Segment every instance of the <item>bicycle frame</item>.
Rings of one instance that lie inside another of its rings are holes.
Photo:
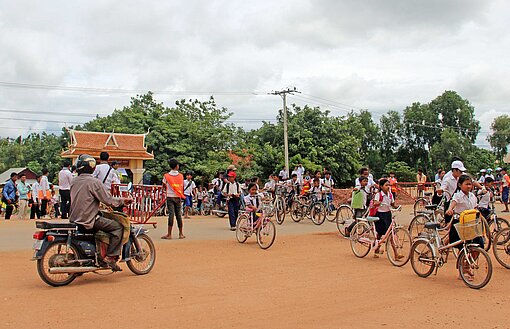
[[[398,224],[395,221],[394,215],[392,213],[392,220],[390,225],[385,234],[379,239],[372,240],[367,238],[359,238],[359,241],[363,243],[370,244],[373,248],[377,248],[384,244],[388,239],[391,236],[394,240],[395,236],[395,228],[396,230]],[[374,222],[369,221],[365,218],[364,218],[357,219],[361,221],[367,222],[370,227],[370,229],[374,235],[376,237],[377,237],[377,233],[376,228]]]

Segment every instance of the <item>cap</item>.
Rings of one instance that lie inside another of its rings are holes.
[[[457,169],[464,172],[465,171],[467,170],[464,166],[462,162],[457,160],[458,161],[453,161],[451,165],[451,169]]]
[[[481,168],[480,173],[485,173],[488,171],[486,169],[482,169]]]
[[[496,166],[495,171],[500,171],[503,169],[501,167],[497,167]]]
[[[493,169],[489,168],[488,167],[487,172],[492,172],[492,170]]]
[[[229,165],[227,169],[227,170],[231,170],[235,171],[238,169],[233,165]]]
[[[235,172],[230,172],[228,175],[228,177],[231,177],[236,178],[236,176],[237,176]]]

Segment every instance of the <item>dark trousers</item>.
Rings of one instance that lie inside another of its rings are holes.
[[[392,219],[392,215],[390,210],[389,212],[377,212],[377,217],[379,217],[379,220],[375,222],[375,224],[376,230],[380,238],[386,233],[391,224]]]
[[[183,225],[182,218],[182,202],[180,198],[167,198],[166,205],[167,205],[168,215],[168,226],[173,226],[174,218],[175,216],[179,229],[182,229]]]
[[[55,218],[58,218],[60,215],[60,206],[59,204],[55,204],[54,206],[54,210]]]
[[[41,201],[40,212],[40,216],[43,217],[47,215],[47,208],[48,200],[44,199],[42,200]]]
[[[235,228],[239,212],[239,198],[230,198],[228,202],[228,210],[230,225],[231,228]]]
[[[123,231],[124,229],[123,225],[116,221],[102,217],[97,217],[93,226],[94,230],[100,230],[110,234],[109,241],[109,245],[107,251],[107,256],[113,257],[120,256],[121,252],[122,244]]]
[[[13,210],[14,207],[12,203],[11,204],[7,203],[6,204],[6,208],[5,219],[8,220],[9,220],[12,214]]]
[[[35,219],[36,215],[38,220],[41,216],[40,210],[40,206],[38,204],[34,203],[32,203],[30,213],[30,219]]]
[[[71,201],[70,190],[60,190],[59,192],[61,199],[61,211],[62,219],[68,219],[68,215],[70,211],[70,205]]]

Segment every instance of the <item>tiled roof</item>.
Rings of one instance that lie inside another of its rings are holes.
[[[109,153],[111,158],[133,158],[152,159],[155,157],[146,151],[144,134],[128,134],[112,133],[94,132],[70,130],[71,142],[68,150],[63,152],[62,156],[67,157],[65,156],[77,155],[85,153],[98,157],[100,152],[105,151]]]

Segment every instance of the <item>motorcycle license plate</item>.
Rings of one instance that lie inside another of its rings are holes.
[[[37,240],[34,242],[33,249],[36,250],[40,250],[43,242],[43,240]]]

